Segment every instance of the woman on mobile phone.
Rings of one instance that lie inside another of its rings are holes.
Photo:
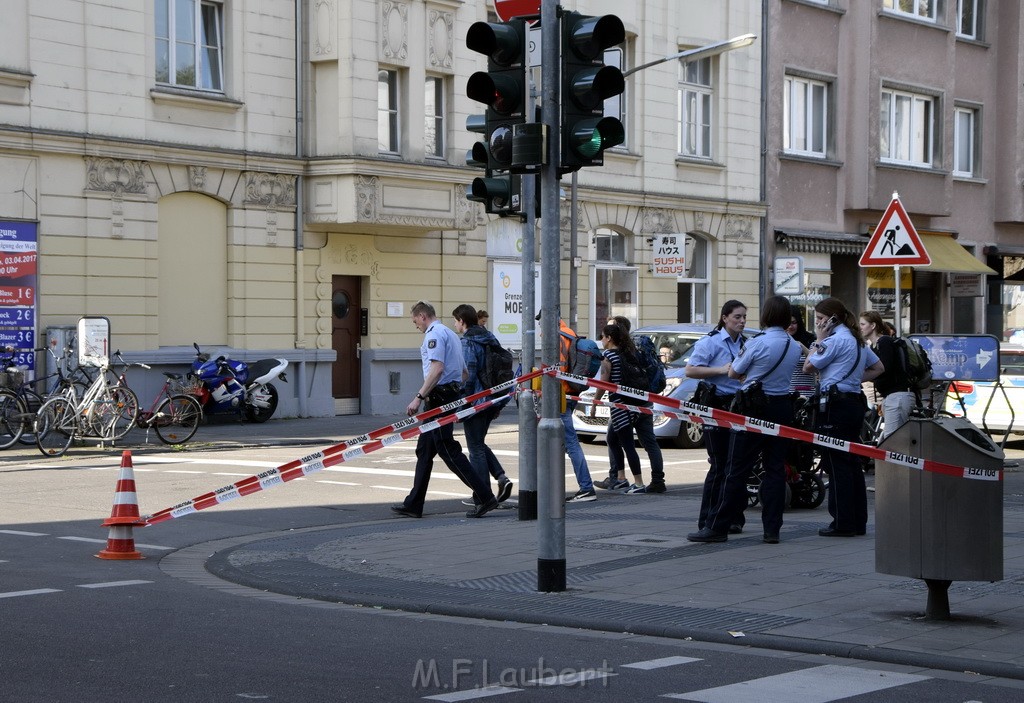
[[[819,373],[820,400],[816,410],[815,431],[823,435],[857,442],[867,407],[861,388],[861,382],[872,380],[885,370],[876,354],[866,345],[857,328],[857,318],[837,298],[826,298],[815,305],[815,323],[816,339],[804,364],[805,373]],[[865,478],[858,457],[840,449],[822,448],[822,468],[829,474],[828,509],[832,519],[830,525],[819,530],[819,535],[830,537],[849,537],[866,534],[867,506]]]

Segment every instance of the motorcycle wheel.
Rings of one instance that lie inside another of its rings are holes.
[[[262,423],[268,420],[274,413],[278,405],[278,392],[274,385],[270,384],[261,384],[256,386],[246,394],[245,416],[250,422]],[[261,399],[266,403],[266,407],[261,407],[254,402],[254,399]]]

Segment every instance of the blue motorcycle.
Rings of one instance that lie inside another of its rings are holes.
[[[274,378],[287,382],[285,371],[288,365],[288,360],[277,358],[263,359],[250,364],[221,356],[211,359],[209,354],[202,352],[198,344],[194,344],[197,355],[192,364],[190,378],[193,382],[192,393],[202,405],[204,414],[234,413],[239,414],[243,413],[250,422],[263,423],[272,416],[278,405],[279,395],[277,389],[269,382]]]

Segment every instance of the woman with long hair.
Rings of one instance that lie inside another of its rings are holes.
[[[862,382],[873,380],[884,371],[884,366],[872,349],[866,346],[858,328],[856,317],[837,298],[826,298],[815,305],[815,321],[816,339],[804,364],[804,371],[819,373],[820,399],[815,418],[815,432],[846,441],[858,441],[867,406],[861,388]],[[822,448],[821,465],[830,477],[828,493],[828,509],[832,519],[831,524],[819,530],[819,535],[830,537],[849,537],[866,534],[867,514],[866,483],[859,458],[843,450]]]
[[[884,420],[882,438],[891,434],[909,419],[911,410],[915,404],[916,397],[906,376],[902,371],[894,338],[887,334],[885,323],[878,312],[872,310],[860,313],[859,332],[879,358],[886,369],[874,379],[875,394],[882,397],[882,416]]]
[[[615,464],[613,453],[623,452],[633,477],[633,483],[629,485],[615,484],[615,488],[625,487],[627,494],[646,493],[646,488],[643,482],[640,460],[635,445],[633,433],[634,413],[621,408],[612,407],[610,411],[610,422],[607,440],[610,461]],[[600,378],[614,384],[621,384],[623,377],[623,364],[628,363],[636,367],[639,363],[637,350],[629,334],[621,325],[609,324],[603,328],[601,340],[605,350],[599,373]],[[612,392],[609,400],[619,403],[638,404],[638,400]],[[604,394],[600,389],[595,392],[595,401],[591,408],[591,413],[595,412],[597,403]]]
[[[729,300],[723,305],[717,325],[710,333],[696,342],[685,367],[685,375],[714,385],[715,392],[711,406],[720,409],[728,409],[740,384],[738,380],[729,377],[729,369],[744,347],[743,331],[746,323],[747,307],[739,300]],[[708,455],[709,469],[704,482],[697,530],[704,530],[713,498],[719,494],[724,483],[728,460],[730,429],[703,425],[703,439]],[[742,532],[745,520],[742,510],[729,527],[729,532],[735,534]]]
[[[762,506],[763,542],[778,545],[785,505],[786,477],[785,463],[789,442],[786,438],[763,433],[742,431],[730,433],[729,457],[725,480],[708,513],[706,527],[686,537],[693,542],[726,542],[730,527],[742,513],[747,503],[747,477],[760,456],[763,470],[760,489]],[[792,425],[793,409],[789,388],[793,370],[801,355],[801,347],[786,331],[791,319],[791,305],[785,297],[773,296],[763,303],[760,321],[763,332],[747,342],[737,359],[730,365],[729,376],[742,384],[741,393],[755,396],[760,392],[765,398],[764,405],[755,410],[745,408],[744,413],[778,425]]]

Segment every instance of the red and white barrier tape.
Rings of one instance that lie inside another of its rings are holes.
[[[321,471],[327,467],[346,462],[407,439],[415,437],[443,426],[462,420],[508,399],[507,392],[519,384],[541,375],[541,371],[534,371],[494,387],[424,412],[271,469],[141,518],[140,522],[148,526],[187,515]],[[496,396],[477,405],[468,405],[488,397]],[[443,413],[452,413],[438,417]]]
[[[563,380],[599,389],[677,409],[683,412],[659,409],[662,414],[692,422],[783,437],[792,439],[904,466],[913,469],[974,480],[1003,481],[1003,470],[985,469],[959,466],[922,458],[812,432],[675,399],[661,395],[593,379],[570,374],[553,367],[542,370],[547,374]],[[606,403],[612,406],[626,409],[632,412],[653,413],[653,409],[633,406],[622,403]]]

